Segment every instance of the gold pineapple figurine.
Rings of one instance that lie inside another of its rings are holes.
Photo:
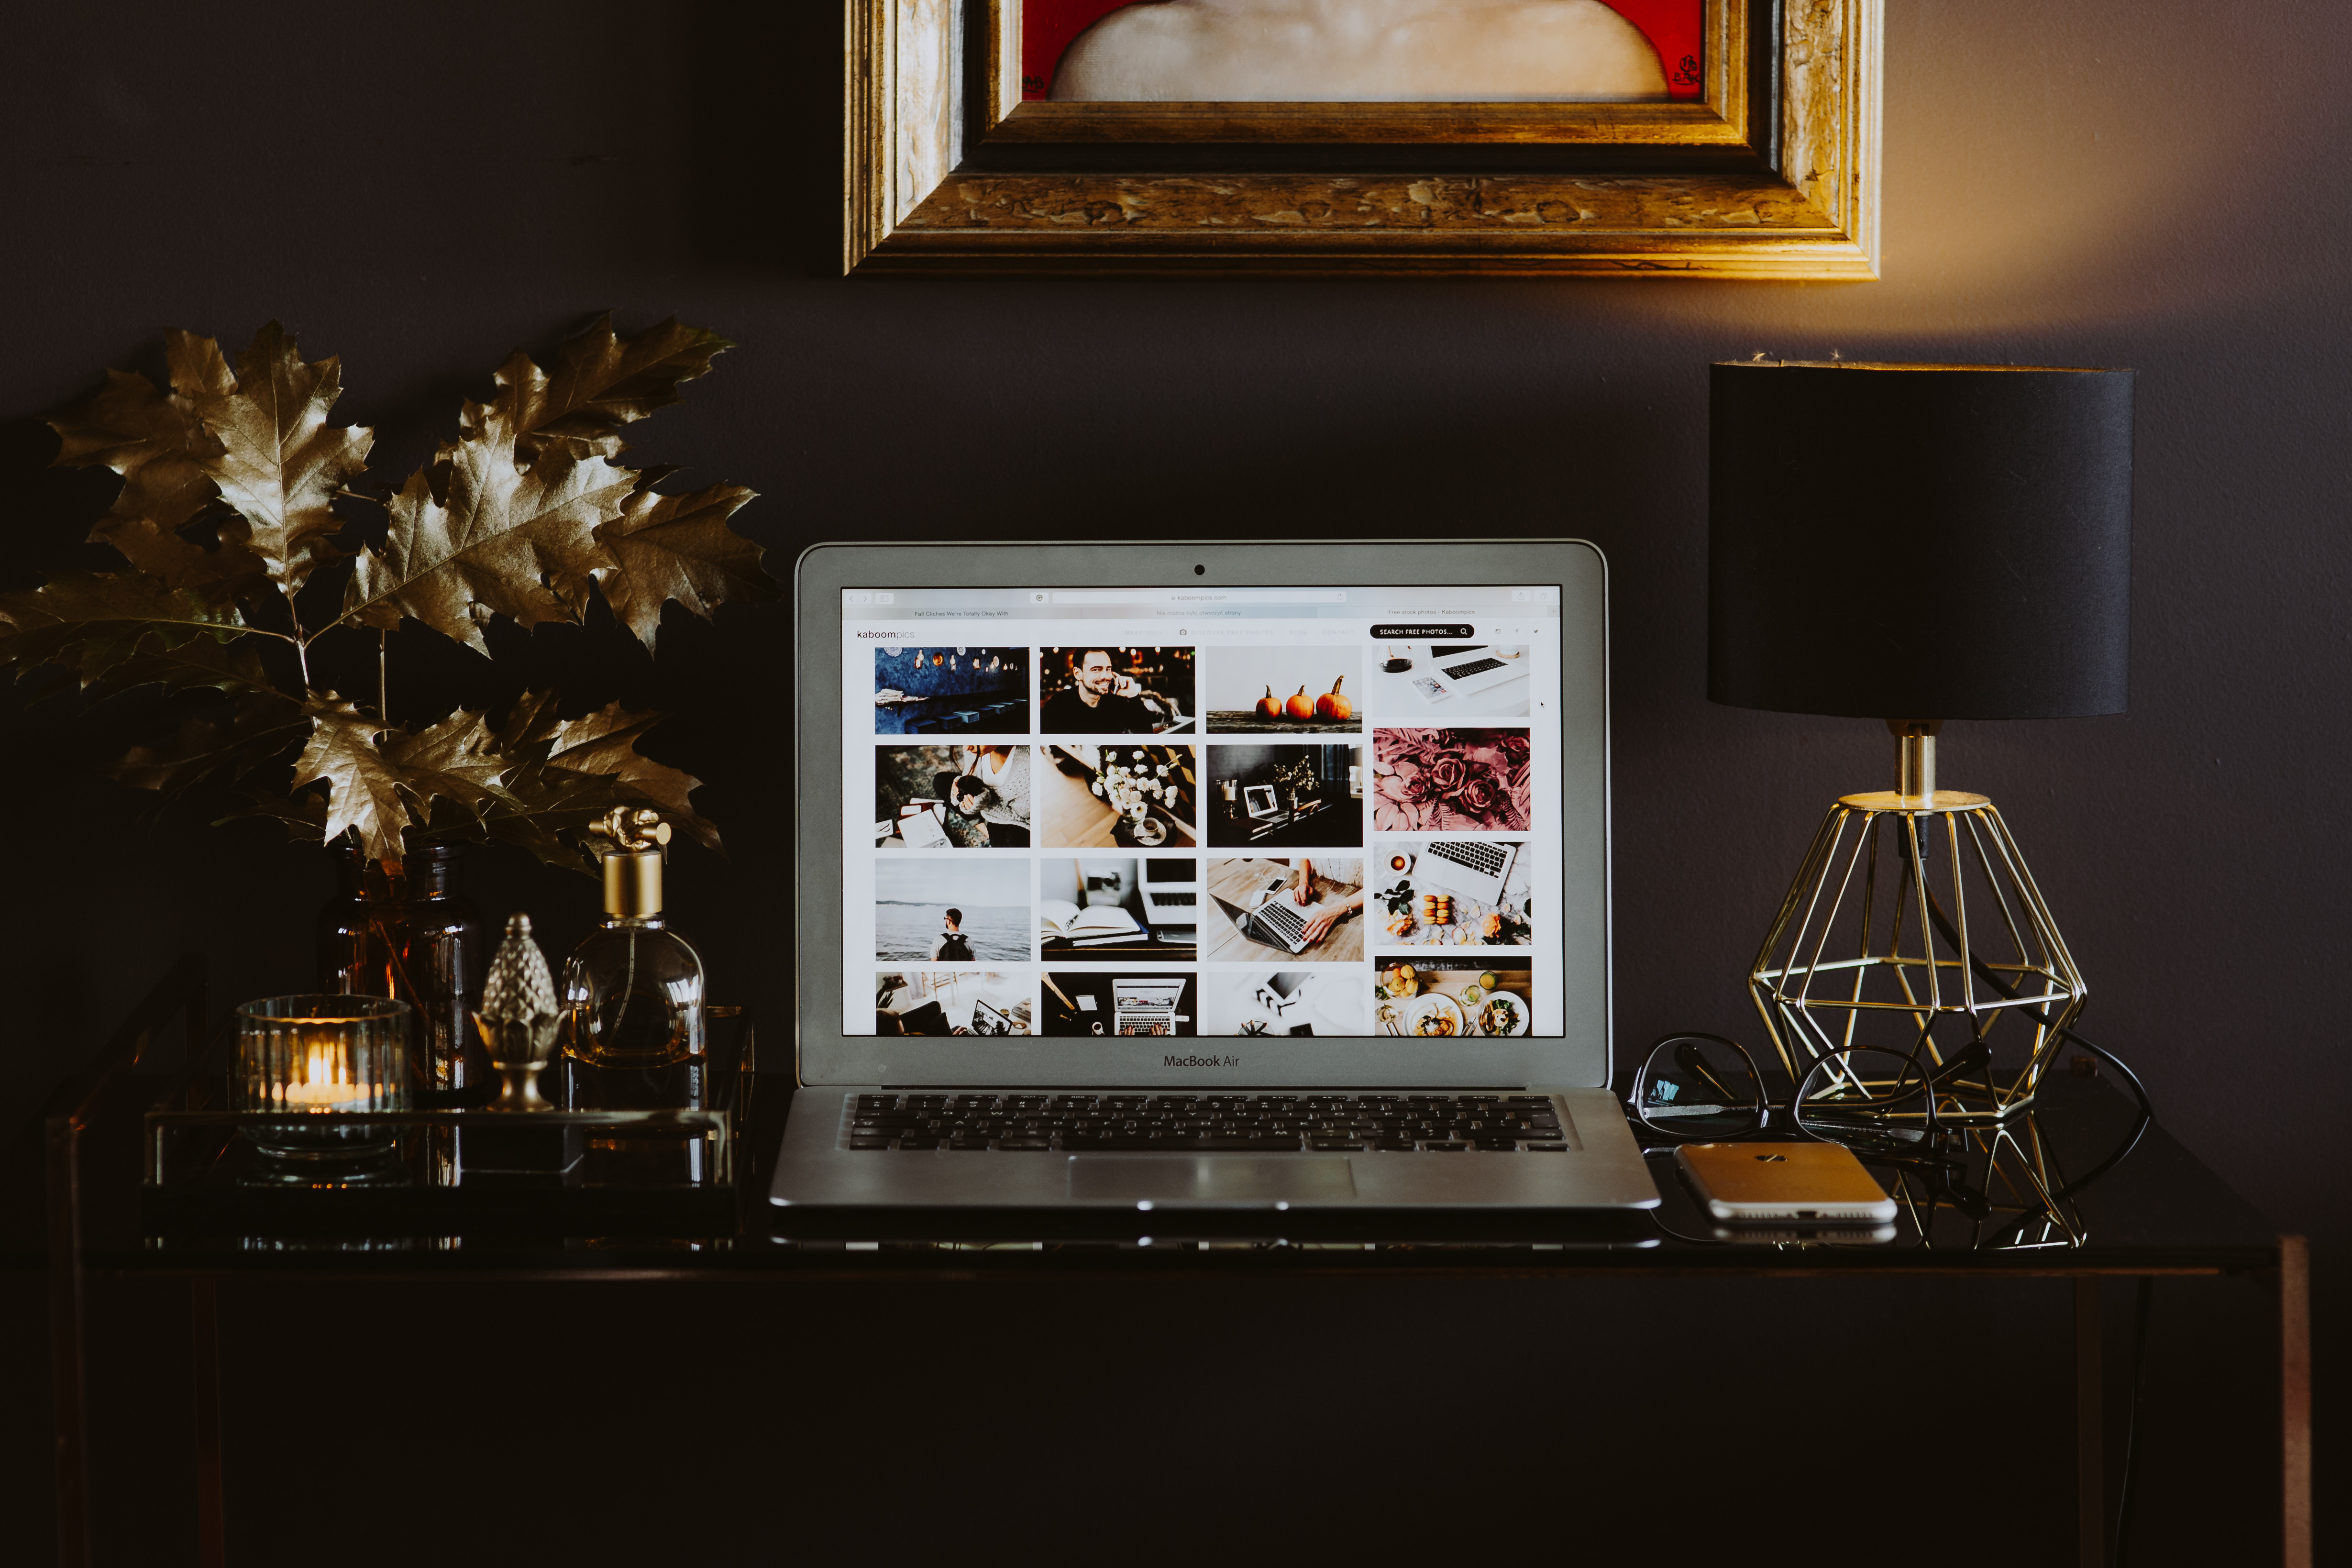
[[[532,938],[530,916],[515,913],[508,921],[505,936],[490,964],[475,1019],[492,1066],[502,1077],[502,1090],[491,1109],[525,1111],[551,1109],[538,1090],[538,1076],[552,1059],[561,1016],[549,963]]]

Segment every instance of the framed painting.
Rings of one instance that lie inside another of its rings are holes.
[[[1389,274],[1497,272],[1864,279],[1876,277],[1882,0],[847,0],[845,266],[849,273],[1210,271]]]

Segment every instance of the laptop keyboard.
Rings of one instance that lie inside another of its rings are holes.
[[[857,1095],[849,1108],[848,1145],[859,1151],[1150,1152],[1566,1152],[1569,1147],[1552,1100],[1544,1096],[1388,1094],[1335,1095],[1074,1095],[971,1094]]]
[[[1493,844],[1473,841],[1441,840],[1433,842],[1427,847],[1426,853],[1493,877],[1500,877],[1508,859],[1505,847]]]
[[[1298,907],[1283,899],[1269,899],[1255,910],[1257,920],[1295,948],[1303,944],[1306,918]]]
[[[1504,661],[1491,658],[1483,658],[1454,666],[1443,667],[1443,673],[1450,679],[1461,679],[1493,669],[1503,668]]]
[[[1175,906],[1192,907],[1198,900],[1193,892],[1171,892],[1147,889],[1147,903],[1159,906]]]

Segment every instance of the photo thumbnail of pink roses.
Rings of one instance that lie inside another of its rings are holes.
[[[1451,728],[1377,729],[1374,737],[1373,826],[1381,832],[1474,831],[1524,831],[1530,827],[1531,775],[1529,738],[1527,731]]]

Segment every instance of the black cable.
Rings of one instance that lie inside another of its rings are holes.
[[[2138,1279],[2129,1401],[2120,1486],[2109,1559],[2110,1568],[2123,1568],[2131,1501],[2138,1423],[2142,1400],[2145,1363],[2153,1297],[2154,1276],[2142,1275]]]
[[[1966,953],[1971,973],[2005,1000],[2016,1001],[2020,995],[2019,989],[2006,982],[1961,941],[1960,934],[1943,910],[1933,892],[1922,887],[1930,919],[1953,951]],[[2139,1078],[2119,1057],[2076,1033],[2072,1027],[2061,1026],[2054,1030],[2061,1037],[2111,1064],[2126,1081],[2137,1100],[2143,1118],[2153,1118],[2152,1101]],[[2053,1026],[2053,1021],[2042,1007],[2023,1004],[2016,1010],[2045,1029]]]

